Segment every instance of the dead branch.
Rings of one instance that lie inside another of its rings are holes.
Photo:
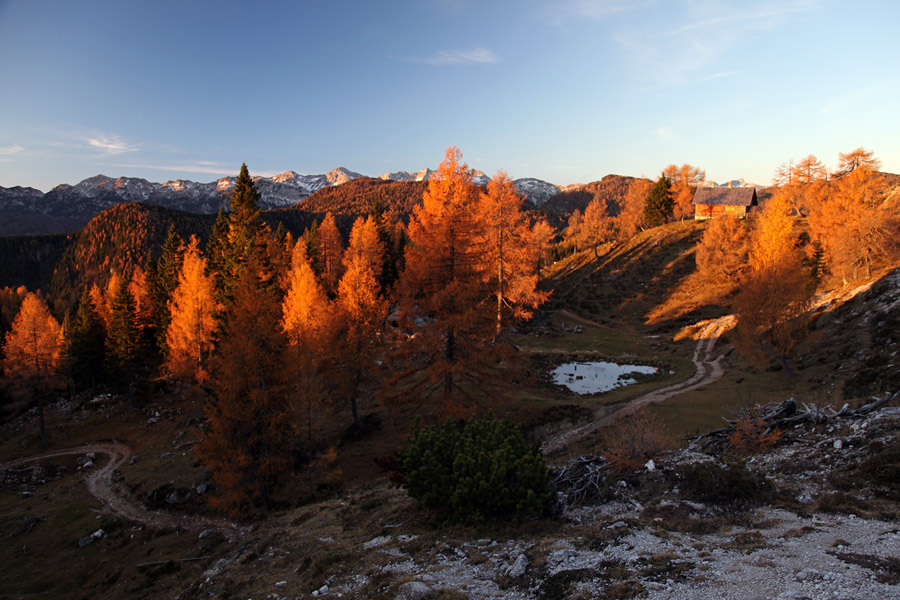
[[[886,394],[881,398],[874,397],[873,401],[856,409],[850,409],[849,404],[845,404],[836,412],[831,406],[821,407],[811,403],[804,403],[800,407],[792,397],[779,404],[769,404],[742,411],[736,420],[726,420],[728,426],[693,438],[688,449],[694,451],[705,451],[710,448],[724,445],[734,431],[737,420],[753,412],[755,417],[760,413],[768,433],[777,429],[786,430],[801,424],[822,424],[836,419],[857,418],[866,416],[885,405],[900,399],[900,391]]]

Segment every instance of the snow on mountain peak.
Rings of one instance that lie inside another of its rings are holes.
[[[349,170],[343,167],[338,167],[328,172],[325,177],[329,184],[334,185],[339,185],[347,182],[353,179],[364,177],[363,175]]]

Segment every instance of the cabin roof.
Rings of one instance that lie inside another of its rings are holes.
[[[758,201],[755,188],[749,187],[739,187],[735,188],[723,187],[701,187],[697,189],[692,201],[692,205],[720,205],[743,206],[758,206]]]

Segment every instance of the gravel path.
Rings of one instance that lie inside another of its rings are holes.
[[[158,511],[151,511],[138,501],[121,485],[117,485],[114,481],[113,475],[133,453],[128,446],[118,443],[96,443],[76,447],[51,451],[5,463],[0,466],[0,470],[4,470],[25,464],[50,458],[75,454],[84,455],[89,453],[106,455],[110,459],[102,466],[91,471],[84,479],[88,492],[103,505],[105,511],[125,520],[136,522],[154,529],[179,529],[199,531],[209,529],[219,530],[230,539],[243,532],[237,525],[226,520],[193,515],[179,515]]]
[[[557,451],[599,429],[614,424],[617,420],[634,413],[644,406],[666,400],[680,394],[691,391],[714,382],[721,378],[725,372],[722,363],[723,355],[713,358],[713,349],[720,336],[735,325],[736,319],[732,314],[705,323],[696,333],[697,343],[692,360],[697,370],[689,379],[645,394],[616,407],[610,412],[606,413],[607,407],[598,412],[595,416],[603,415],[584,425],[560,433],[543,442],[543,450],[546,455]],[[589,320],[579,319],[584,322],[590,324]]]

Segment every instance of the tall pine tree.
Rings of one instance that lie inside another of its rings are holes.
[[[212,395],[204,408],[209,425],[205,438],[198,447],[199,459],[209,468],[220,491],[212,501],[213,505],[234,516],[245,514],[259,501],[267,511],[273,507],[272,490],[279,476],[290,468],[295,443],[294,420],[287,401],[283,362],[286,340],[280,326],[281,310],[275,285],[258,275],[265,269],[252,254],[234,287],[234,295],[227,311],[225,330],[212,363]]]
[[[110,309],[110,319],[107,332],[106,343],[105,365],[109,380],[120,388],[126,390],[131,408],[135,406],[135,393],[143,360],[140,351],[140,332],[137,325],[135,305],[125,281],[121,280],[113,297]]]
[[[649,226],[657,226],[666,223],[669,218],[673,214],[674,202],[669,192],[670,188],[670,183],[668,178],[664,175],[660,175],[660,177],[652,189],[651,189],[644,206],[644,217]]]

